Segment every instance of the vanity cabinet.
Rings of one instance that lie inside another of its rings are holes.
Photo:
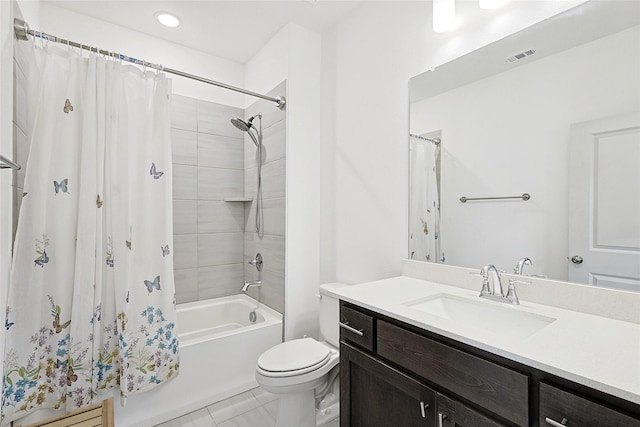
[[[475,411],[457,400],[449,398],[439,393],[437,395],[437,427],[504,427],[505,425],[483,415]]]
[[[342,344],[340,351],[341,383],[341,396],[349,396],[349,404],[345,407],[341,401],[341,426],[360,427],[385,426],[403,426],[410,427],[414,426],[435,427],[436,423],[435,411],[436,405],[436,393],[430,388],[413,378],[393,368],[372,356],[347,344]]]
[[[563,425],[587,427],[640,427],[640,406],[535,369],[371,311],[341,301],[340,330],[341,427],[427,426],[448,427],[549,426]]]
[[[566,425],[589,426],[613,426],[640,427],[640,420],[631,417],[566,391],[542,382],[540,385],[540,424],[544,426],[554,426],[563,425],[561,421],[566,420]]]

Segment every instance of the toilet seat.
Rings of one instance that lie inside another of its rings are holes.
[[[285,342],[277,345],[262,354],[258,360],[257,367],[261,374],[270,377],[284,377],[300,375],[316,370],[327,364],[332,354],[331,348],[324,344],[319,342],[312,338],[303,338]]]

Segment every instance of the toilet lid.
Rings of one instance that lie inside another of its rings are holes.
[[[331,352],[329,347],[319,342],[312,338],[304,338],[285,342],[277,345],[263,353],[259,358],[257,364],[262,370],[272,372],[296,372],[298,374],[311,371],[316,369],[327,363],[330,358]]]

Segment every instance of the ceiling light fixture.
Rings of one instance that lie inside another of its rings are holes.
[[[455,0],[433,0],[433,28],[434,32],[444,32],[449,31],[453,28],[455,21]]]
[[[157,12],[155,15],[156,19],[163,25],[167,27],[173,28],[177,27],[181,24],[181,20],[176,16],[170,13],[166,12]]]

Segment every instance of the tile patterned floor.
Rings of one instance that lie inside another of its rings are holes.
[[[254,389],[169,421],[155,427],[275,427],[278,407],[278,397],[259,388]],[[340,427],[337,420],[323,427]]]

